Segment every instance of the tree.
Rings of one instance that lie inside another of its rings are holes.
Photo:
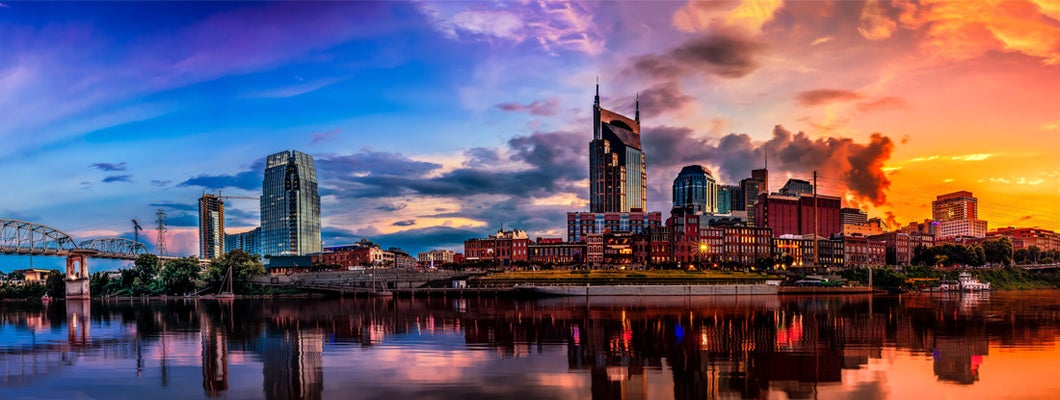
[[[111,280],[109,276],[106,272],[99,271],[90,275],[90,291],[92,295],[98,297],[107,294],[107,290]]]
[[[1014,252],[1013,258],[1015,263],[1020,264],[1026,264],[1030,262],[1029,252],[1028,249],[1019,249]]]
[[[268,273],[258,255],[251,255],[239,249],[227,253],[211,261],[206,278],[207,286],[216,290],[221,289],[221,282],[225,277],[229,268],[232,268],[233,286],[234,293],[245,293],[249,290],[251,286],[250,282],[253,277]]]
[[[154,279],[160,267],[160,262],[157,256],[150,254],[141,254],[134,262],[134,268],[138,276],[145,285]]]
[[[1038,264],[1041,254],[1041,248],[1032,245],[1027,248],[1028,252],[1029,263]]]
[[[48,295],[53,298],[65,298],[66,290],[64,274],[59,271],[54,269],[49,272],[45,285]]]
[[[165,263],[159,274],[159,279],[161,282],[161,288],[163,293],[175,295],[186,294],[194,291],[196,287],[196,282],[199,276],[200,268],[196,259],[189,257],[172,260]]]
[[[1002,235],[1001,237],[990,239],[983,242],[982,246],[986,257],[986,263],[991,264],[999,264],[1008,266],[1012,264],[1013,246],[1011,239]]]

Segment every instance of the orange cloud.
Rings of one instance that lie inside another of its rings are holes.
[[[692,0],[673,15],[673,25],[678,29],[685,32],[700,32],[713,28],[736,28],[745,30],[751,33],[760,33],[763,25],[772,20],[775,14],[783,5],[783,0],[763,0],[725,1],[705,2]]]
[[[926,50],[946,58],[959,60],[976,57],[991,51],[1017,52],[1041,59],[1047,64],[1060,64],[1060,28],[1053,19],[1060,13],[1060,6],[1042,1],[939,1],[929,0],[920,2],[920,7],[903,2],[903,12],[900,19],[908,28],[928,27],[926,41],[922,44]]]

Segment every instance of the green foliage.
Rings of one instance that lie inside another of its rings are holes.
[[[1057,287],[1056,277],[1048,275],[1038,275],[1030,273],[1018,268],[1011,268],[983,271],[977,277],[982,281],[991,283],[992,288],[1001,289],[1029,289],[1052,288]]]
[[[136,272],[136,276],[140,278],[141,282],[145,284],[154,280],[157,273],[160,268],[160,262],[157,256],[150,254],[141,254],[134,262],[134,268]]]
[[[45,285],[40,283],[24,284],[7,283],[0,286],[0,299],[25,299],[40,298],[46,293],[47,289]]]
[[[225,277],[229,268],[232,268],[233,286],[233,292],[239,294],[249,292],[251,286],[250,282],[253,277],[266,274],[267,273],[259,256],[248,254],[241,250],[237,249],[228,253],[211,261],[206,276],[206,286],[214,290],[220,290],[222,281]]]
[[[959,244],[948,243],[928,248],[918,246],[914,251],[914,256],[912,260],[912,265],[931,266],[955,266],[959,265],[968,266],[981,266],[985,264],[987,258],[984,249],[978,246],[967,246]]]
[[[51,270],[49,273],[45,284],[47,293],[50,297],[57,298],[65,298],[66,291],[65,276],[64,274],[57,270]]]
[[[908,275],[891,268],[872,268],[872,273],[873,287],[880,288],[895,288],[904,286]],[[842,271],[840,274],[844,279],[857,281],[864,285],[868,285],[869,272],[869,268],[850,268]]]
[[[1008,237],[1002,236],[997,238],[989,239],[983,242],[982,247],[984,251],[985,258],[985,262],[989,264],[1012,265],[1013,243]]]
[[[180,295],[194,292],[196,287],[196,282],[199,277],[200,269],[197,259],[190,257],[167,261],[164,265],[159,274],[159,279],[162,293],[173,295]]]

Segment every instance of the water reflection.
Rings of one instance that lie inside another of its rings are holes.
[[[996,395],[1035,396],[1060,389],[1039,360],[1055,360],[1060,354],[1055,343],[1060,315],[1060,292],[995,293],[971,295],[921,295],[858,297],[561,298],[532,301],[483,299],[185,300],[162,302],[58,302],[45,305],[5,303],[0,311],[0,397],[179,398],[254,398],[285,399],[426,397],[431,398],[579,398],[607,399],[824,398],[875,398],[936,395],[991,398]],[[1011,376],[1041,376],[1014,392],[1009,392]]]

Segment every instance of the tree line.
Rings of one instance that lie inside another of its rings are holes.
[[[235,294],[254,294],[256,289],[251,284],[252,277],[267,274],[260,257],[237,249],[211,261],[205,270],[200,267],[198,258],[190,257],[162,261],[157,256],[149,254],[140,255],[131,267],[114,271],[102,271],[91,274],[89,279],[91,295],[95,297],[173,295],[187,295],[205,293],[218,294],[229,269],[232,269],[232,289]],[[45,283],[21,283],[7,282],[0,286],[0,298],[33,298],[48,295],[54,298],[65,298],[65,276],[58,270],[52,270]]]

